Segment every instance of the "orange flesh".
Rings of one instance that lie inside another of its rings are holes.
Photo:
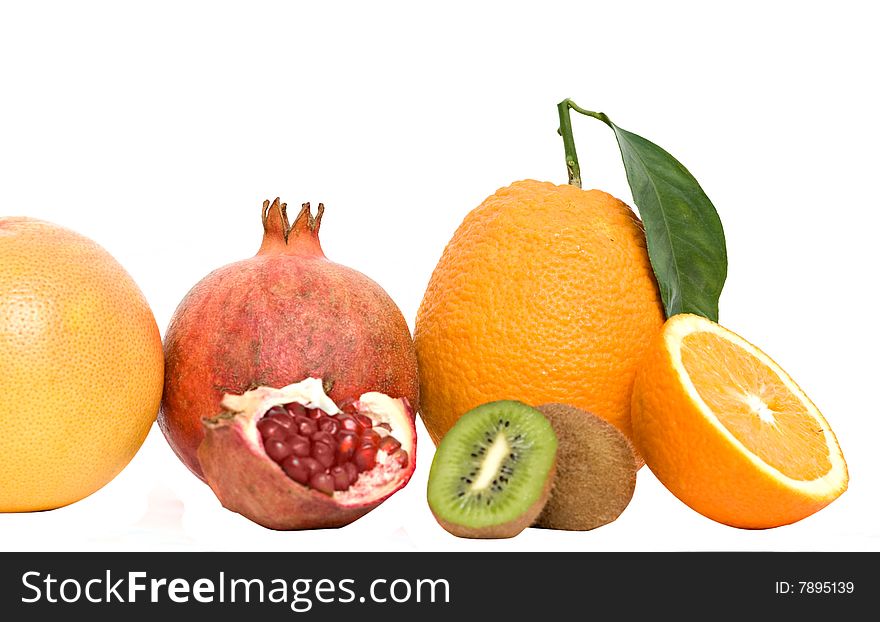
[[[732,435],[754,454],[766,463],[790,478],[805,481],[820,478],[832,469],[823,429],[800,399],[787,388],[775,371],[740,347],[712,333],[700,332],[684,336],[681,346],[682,363],[698,393],[709,408]]]

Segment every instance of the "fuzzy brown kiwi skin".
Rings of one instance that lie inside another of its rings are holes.
[[[558,470],[550,496],[534,526],[543,528],[582,531],[591,530],[615,521],[628,505],[634,493],[637,471],[641,465],[638,455],[627,438],[611,424],[586,411],[563,404],[546,404],[537,407],[551,423],[558,438],[557,463]],[[607,448],[611,446],[612,450],[605,456],[598,472],[592,469],[584,469],[583,465],[596,460],[595,454],[590,454],[600,443]]]
[[[504,539],[516,536],[526,528],[532,525],[541,513],[550,496],[556,472],[556,461],[554,460],[539,498],[524,512],[516,519],[502,524],[479,528],[474,528],[449,522],[445,520],[432,511],[437,522],[448,532],[461,538],[482,539]]]

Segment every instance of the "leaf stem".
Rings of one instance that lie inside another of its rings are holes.
[[[610,119],[603,113],[598,113],[581,108],[568,97],[557,105],[560,123],[558,131],[563,139],[569,183],[578,188],[582,187],[581,175],[571,123],[570,110],[598,119],[611,126]]]

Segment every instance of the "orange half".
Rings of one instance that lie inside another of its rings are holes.
[[[666,487],[693,509],[717,521],[742,528],[768,528],[795,522],[823,508],[846,490],[848,479],[846,463],[835,436],[827,421],[801,389],[770,357],[738,335],[702,317],[682,313],[668,320],[648,351],[637,372],[633,393],[632,416],[635,443],[651,470]]]

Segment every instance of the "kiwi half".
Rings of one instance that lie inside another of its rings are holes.
[[[633,496],[639,464],[630,442],[614,425],[586,411],[563,404],[547,404],[537,407],[551,423],[559,439],[557,471],[550,497],[536,523],[538,527],[567,530],[591,530],[614,521],[625,509]]]
[[[434,457],[429,476],[427,495],[430,508],[440,525],[456,536],[468,538],[510,538],[532,524],[541,511],[549,495],[555,470],[557,437],[549,421],[536,409],[518,401],[497,401],[482,405],[464,414],[441,440]]]

